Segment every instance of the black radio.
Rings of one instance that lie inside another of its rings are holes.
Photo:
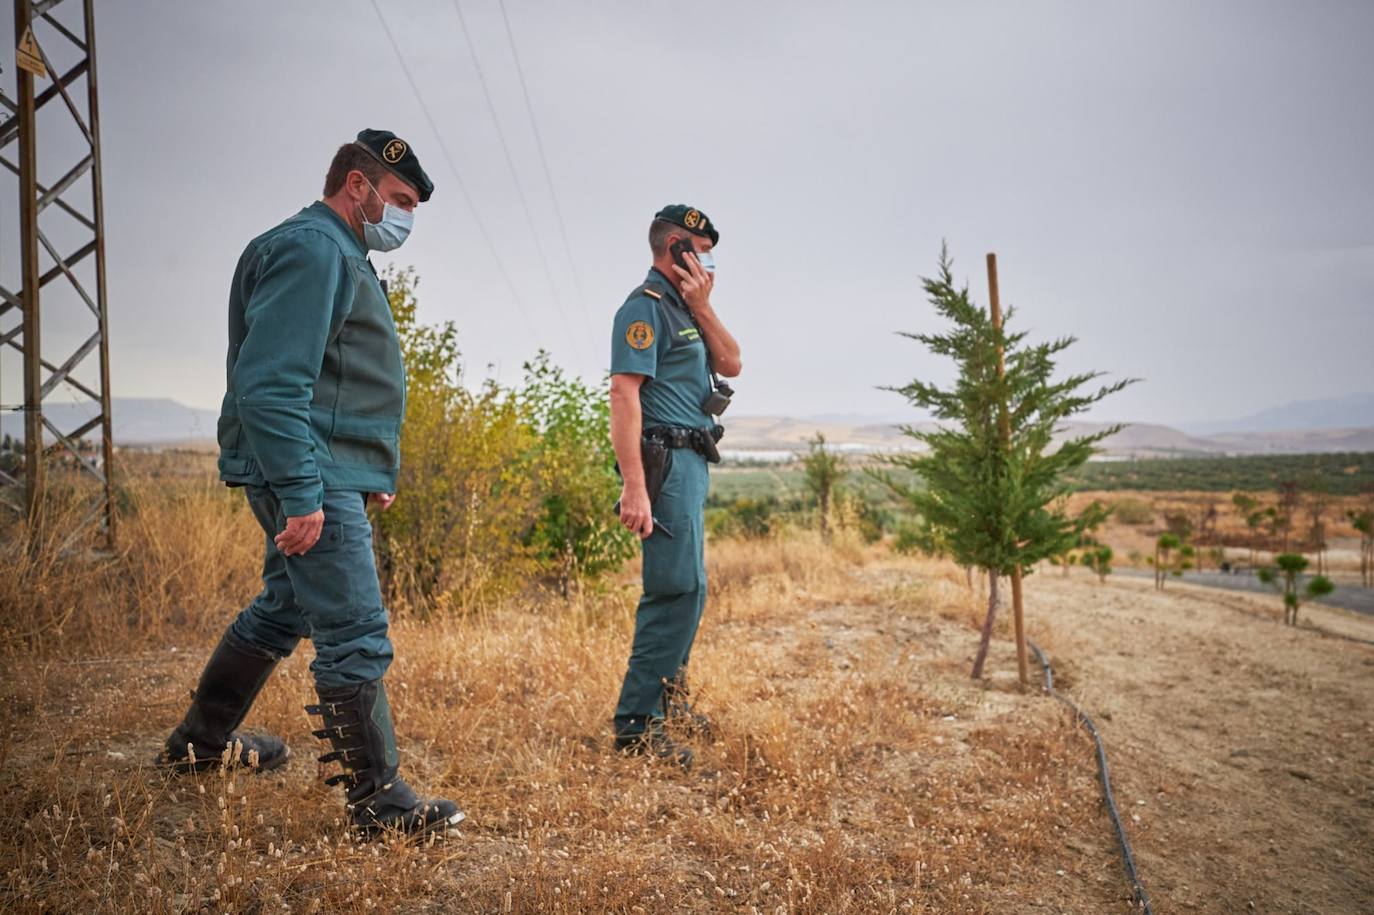
[[[714,390],[703,403],[701,407],[704,413],[714,416],[721,416],[730,405],[734,392],[733,388],[722,379],[714,378]]]

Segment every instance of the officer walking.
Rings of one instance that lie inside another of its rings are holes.
[[[433,186],[410,146],[391,132],[368,129],[337,151],[325,179],[323,198],[250,242],[239,260],[230,293],[227,388],[218,425],[220,477],[230,486],[244,488],[249,506],[266,535],[262,592],[230,624],[202,673],[187,714],[168,739],[159,761],[176,772],[197,771],[228,761],[268,769],[285,764],[290,752],[279,738],[235,733],[274,667],[306,636],[316,647],[312,670],[320,703],[306,711],[322,715],[325,727],[314,733],[334,746],[320,761],[340,761],[342,772],[326,781],[344,784],[352,825],[367,833],[391,828],[415,834],[456,824],[465,816],[450,800],[421,800],[398,775],[399,759],[383,678],[393,656],[371,544],[368,503],[385,510],[393,502],[399,463],[399,437],[405,403],[405,371],[387,296],[367,256],[368,250],[391,251],[408,237],[416,205],[430,199]]]
[[[617,747],[626,752],[653,755],[690,767],[692,750],[674,741],[664,728],[665,719],[687,726],[706,724],[686,703],[685,670],[704,607],[707,587],[704,560],[704,509],[708,486],[707,463],[720,460],[716,446],[722,430],[714,419],[727,407],[732,391],[718,376],[735,377],[741,371],[740,347],[718,318],[711,303],[718,230],[701,210],[674,204],[657,212],[648,231],[653,264],[644,282],[632,292],[615,316],[612,338],[610,407],[612,440],[624,483],[619,507],[621,523],[641,536],[643,594],[637,609],[633,645],[614,720]]]

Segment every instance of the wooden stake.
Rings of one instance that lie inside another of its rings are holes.
[[[1023,686],[1029,683],[1028,659],[1024,629],[1022,578],[1021,569],[1018,563],[1013,569],[1011,575],[1013,614],[1019,680]],[[988,253],[987,258],[990,312],[993,327],[1000,330],[1002,326],[1002,318],[995,253]],[[1000,431],[1004,445],[1010,445],[1010,433],[1007,403],[1003,402],[999,419]],[[999,345],[998,350],[998,367],[999,377],[1005,377],[1004,353]]]

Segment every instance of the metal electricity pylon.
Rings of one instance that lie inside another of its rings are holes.
[[[0,165],[18,178],[18,234],[20,250],[20,289],[12,293],[0,278],[0,352],[19,351],[23,359],[23,405],[3,405],[4,410],[22,410],[24,421],[22,470],[10,474],[0,465],[0,501],[27,515],[31,524],[48,523],[43,511],[48,462],[55,457],[53,471],[95,480],[95,497],[89,508],[76,514],[56,542],[69,545],[93,525],[103,522],[106,540],[113,546],[115,533],[106,277],[93,0],[15,0],[15,96],[7,96],[8,78],[0,82],[0,146]],[[86,414],[61,428],[43,406],[58,389],[74,395]],[[44,354],[42,327],[46,322],[62,341]],[[84,447],[85,437],[99,430],[99,455]],[[57,176],[44,184],[40,172]],[[12,495],[23,486],[22,503]],[[17,163],[9,151],[17,144]]]

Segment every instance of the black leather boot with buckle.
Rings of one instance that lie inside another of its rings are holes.
[[[227,756],[230,765],[254,766],[260,770],[274,769],[284,764],[290,756],[289,748],[275,736],[235,733],[279,659],[275,654],[238,638],[227,629],[205,666],[185,717],[168,738],[155,762],[178,773],[198,772],[221,766]]]
[[[313,732],[316,737],[329,740],[333,750],[319,757],[322,763],[338,761],[343,771],[325,780],[327,785],[342,784],[346,787],[347,807],[353,826],[366,834],[378,834],[390,829],[413,835],[427,833],[458,825],[466,816],[453,802],[443,799],[420,799],[398,775],[399,757],[388,703],[382,680],[376,680],[340,689],[317,689],[321,704],[306,707],[307,714],[322,715],[324,728]]]

